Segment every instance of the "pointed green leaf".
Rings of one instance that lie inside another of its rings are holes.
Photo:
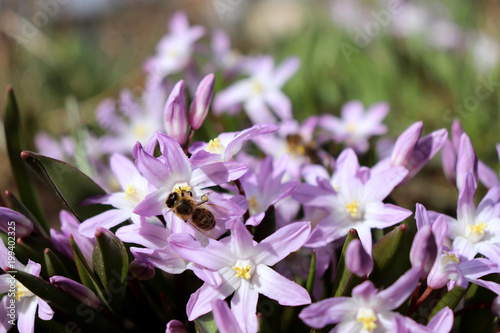
[[[275,209],[274,205],[272,205],[266,210],[264,218],[262,221],[256,228],[254,236],[255,241],[259,242],[267,237],[273,233],[276,229],[276,218]]]
[[[100,286],[97,280],[85,259],[81,251],[75,241],[72,235],[70,235],[70,242],[79,276],[82,283],[84,285],[94,292],[111,311],[111,307]]]
[[[26,217],[33,223],[34,229],[36,229],[43,236],[47,238],[48,237],[47,233],[44,228],[40,223],[38,220],[28,209],[11,191],[7,191],[5,192],[6,196],[11,203],[13,208],[17,211],[21,213]]]
[[[311,295],[312,297],[312,291],[313,293],[315,279],[316,273],[316,251],[314,250],[313,249],[312,254],[310,268],[308,279],[306,284],[306,288],[310,296]]]
[[[32,260],[36,262],[40,263],[44,261],[44,249],[52,245],[48,239],[39,237],[35,237],[31,235],[29,236],[17,239],[17,245],[23,248],[27,256]],[[42,266],[42,274],[46,273],[45,267]]]
[[[82,201],[92,196],[106,194],[106,192],[86,175],[72,166],[64,162],[41,155],[26,151],[24,151],[21,155],[24,160],[35,172],[42,180],[80,221],[90,218],[109,209],[109,206],[99,205],[93,205],[81,206]]]
[[[69,274],[66,268],[59,257],[52,251],[48,248],[47,247],[44,251],[44,257],[47,270],[49,277],[56,275],[64,276],[68,277],[70,275]]]
[[[332,296],[337,297],[346,295],[350,284],[353,279],[357,277],[349,271],[345,262],[345,253],[347,249],[348,244],[354,239],[358,239],[357,231],[355,229],[351,229],[348,234],[344,244],[340,258],[338,263],[337,268],[336,274],[334,282]]]
[[[210,312],[194,320],[196,327],[196,331],[202,333],[215,333],[219,332],[219,331],[215,323],[215,321],[212,312]]]
[[[95,236],[97,243],[92,255],[93,267],[103,286],[109,290],[113,285],[122,284],[127,277],[129,260],[127,251],[123,243],[112,232],[98,227]]]
[[[374,267],[373,271],[370,275],[370,280],[377,286],[381,286],[388,281],[388,273],[391,266],[394,265],[395,259],[400,253],[400,248],[402,245],[405,238],[407,226],[403,224],[395,228],[383,237],[373,246],[372,255],[374,262]]]
[[[17,184],[21,199],[31,212],[35,215],[37,219],[46,231],[48,230],[43,211],[38,200],[36,188],[30,171],[20,157],[21,152],[27,148],[22,131],[22,126],[20,114],[15,96],[12,88],[10,85],[7,89],[4,113],[4,124],[7,148],[14,177]]]
[[[453,310],[466,293],[467,289],[462,288],[457,286],[455,286],[452,290],[446,293],[443,297],[433,309],[428,319],[430,320],[441,310],[445,307],[447,306],[451,309]],[[472,284],[469,284],[469,288],[470,286]]]
[[[43,299],[52,307],[66,314],[79,325],[84,332],[100,332],[104,331],[113,332],[118,332],[122,330],[113,324],[110,320],[97,311],[86,306],[79,301],[47,282],[33,275],[20,271],[10,270],[6,271],[37,296]],[[92,320],[87,319],[92,318]]]

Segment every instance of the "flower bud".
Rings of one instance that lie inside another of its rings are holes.
[[[55,276],[50,277],[51,284],[62,290],[76,299],[89,307],[94,308],[98,308],[100,304],[100,300],[90,289],[83,285],[77,282],[63,276],[59,276],[55,275]]]
[[[187,128],[187,111],[184,90],[185,85],[183,80],[180,80],[174,87],[167,100],[164,112],[164,125],[166,133],[177,141],[181,145],[185,143]]]
[[[373,269],[374,264],[373,260],[363,247],[359,239],[353,239],[348,245],[346,252],[346,264],[349,270],[350,271],[360,277],[368,275]]]
[[[185,325],[181,322],[177,320],[171,320],[171,321],[167,323],[166,332],[167,333],[187,333],[188,331]]]
[[[431,226],[425,225],[417,232],[413,241],[410,253],[410,260],[413,267],[422,267],[422,274],[421,278],[425,278],[429,273],[436,259],[438,249],[434,235],[432,231]]]
[[[8,208],[4,207],[0,207],[0,230],[4,231],[5,233],[9,234],[9,232],[15,232],[15,237],[23,237],[27,236],[32,233],[33,227],[33,223],[27,218],[22,214]]]
[[[202,124],[207,115],[211,101],[213,93],[214,85],[214,74],[212,73],[204,77],[198,86],[196,91],[195,98],[192,103],[190,107],[189,116],[189,123],[192,129],[195,130],[199,128]]]
[[[129,268],[129,273],[133,276],[139,280],[147,280],[152,279],[155,275],[155,271],[154,267],[145,262],[135,259],[130,263]]]

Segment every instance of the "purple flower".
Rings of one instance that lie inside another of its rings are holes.
[[[57,287],[61,289],[65,292],[84,304],[92,308],[98,308],[101,303],[99,298],[90,289],[83,285],[77,282],[63,276],[59,276],[55,275],[55,276],[50,277],[50,283]]]
[[[402,180],[401,184],[412,178],[439,150],[443,145],[447,136],[447,131],[444,129],[437,130],[421,138],[422,128],[422,122],[416,122],[403,132],[397,139],[390,158],[386,158],[377,163],[372,169],[373,173],[377,173],[383,170],[386,170],[396,166],[404,166],[408,171],[408,175]]]
[[[421,205],[417,204],[415,217],[417,224],[417,228],[420,230],[431,228],[436,244],[438,254],[427,277],[427,282],[428,286],[434,289],[439,289],[448,284],[448,291],[457,285],[465,289],[470,281],[471,282],[491,290],[496,293],[500,293],[500,285],[491,281],[481,280],[478,278],[486,275],[499,272],[499,266],[492,261],[484,258],[475,258],[470,260],[461,254],[459,250],[450,250],[444,246],[445,237],[448,231],[448,226],[446,216],[438,214],[429,214],[425,208]]]
[[[418,266],[422,268],[422,274],[421,278],[425,278],[429,273],[436,259],[438,249],[436,240],[432,230],[431,226],[427,225],[420,228],[417,232],[414,238],[410,252],[410,260],[413,268]]]
[[[240,180],[249,204],[249,212],[252,217],[245,223],[255,226],[259,224],[264,217],[266,210],[272,205],[274,205],[292,194],[298,185],[298,181],[293,181],[282,183],[283,177],[287,168],[289,159],[287,155],[285,155],[273,165],[273,160],[270,156],[263,160],[258,171],[255,173],[248,171]]]
[[[79,234],[78,229],[81,224],[72,214],[64,210],[60,210],[59,217],[61,225],[61,232],[51,228],[50,231],[51,240],[55,249],[72,259],[75,259],[71,247],[69,238],[71,234],[80,249],[88,264],[92,269],[92,254],[96,243],[93,238],[93,234],[89,237]]]
[[[164,125],[166,134],[173,138],[181,145],[185,143],[188,124],[186,102],[184,90],[184,81],[180,80],[173,88],[167,100],[165,107],[163,118]]]
[[[448,237],[452,239],[452,249],[458,249],[461,255],[471,260],[478,252],[497,262],[500,262],[500,190],[498,186],[491,188],[476,208],[474,200],[477,185],[472,174],[470,172],[466,175],[464,184],[460,192],[457,207],[457,219],[448,218]]]
[[[408,172],[404,167],[396,167],[373,174],[367,167],[360,167],[356,156],[353,150],[349,148],[342,152],[337,160],[336,170],[332,177],[328,179],[328,173],[319,167],[314,169],[317,173],[308,176],[314,184],[301,184],[292,196],[304,205],[324,209],[328,214],[313,230],[306,246],[315,247],[323,246],[346,235],[351,228],[356,229],[366,252],[371,255],[372,245],[371,228],[385,228],[400,222],[411,215],[410,211],[391,204],[384,204],[382,200],[387,197],[394,187],[404,179]]]
[[[139,223],[142,217],[133,211],[154,188],[139,172],[133,162],[123,155],[117,154],[113,154],[110,159],[111,168],[117,179],[123,191],[113,193],[102,196],[90,198],[85,201],[89,203],[111,204],[114,208],[92,217],[81,223],[78,228],[78,232],[84,236],[93,238],[96,227],[101,227],[109,229],[129,219],[135,223]],[[149,219],[149,222],[154,223],[158,219]]]
[[[194,43],[204,35],[204,28],[201,26],[196,26],[190,27],[187,16],[184,12],[177,12],[172,17],[170,21],[170,33],[162,38],[158,44],[155,56],[147,59],[144,65],[145,70],[153,80],[161,80],[167,76],[185,69],[191,59],[194,47]]]
[[[211,140],[207,143],[203,142],[195,142],[190,149],[191,156],[190,160],[194,165],[199,166],[216,162],[224,162],[232,160],[235,155],[241,150],[244,143],[251,139],[253,139],[264,134],[272,133],[278,130],[278,126],[270,124],[257,124],[252,127],[239,132],[228,132],[222,133],[216,138]]]
[[[33,227],[33,223],[26,217],[20,213],[5,207],[0,207],[0,229],[11,236],[18,237],[23,237],[27,236],[32,233]]]
[[[270,268],[289,254],[299,249],[305,243],[310,231],[310,224],[306,222],[294,223],[280,229],[259,243],[254,242],[252,235],[248,232],[241,221],[235,221],[231,228],[231,236],[220,241],[210,240],[209,244],[204,247],[189,234],[175,234],[170,237],[170,244],[174,251],[184,258],[212,270],[218,271],[222,279],[221,283],[216,286],[206,283],[196,292],[192,294],[187,305],[187,314],[190,321],[212,310],[213,301],[217,299],[224,299],[234,292],[231,302],[231,308],[240,325],[246,327],[246,331],[257,332],[257,317],[255,313],[259,293],[276,300],[282,305],[296,306],[310,303],[310,297],[304,288],[280,275]]]
[[[46,302],[34,294],[22,284],[9,274],[4,274],[0,276],[0,294],[7,294],[0,300],[0,331],[7,332],[12,326],[11,321],[17,318],[17,328],[20,333],[34,333],[35,315],[38,306],[38,317],[43,320],[48,320],[52,319],[54,312]],[[34,276],[38,277],[41,269],[41,265],[30,260],[26,266],[19,262],[7,248],[3,242],[0,242],[0,267],[12,270],[23,271]],[[11,297],[11,289],[15,289],[14,298]],[[14,308],[15,314],[11,313]]]
[[[276,123],[276,117],[281,120],[288,119],[292,117],[291,103],[289,99],[281,90],[282,87],[290,77],[294,75],[300,64],[300,60],[296,57],[290,57],[284,60],[282,64],[274,69],[274,60],[269,56],[264,56],[252,62],[248,69],[250,77],[242,80],[217,94],[214,99],[213,108],[215,113],[219,114],[238,104],[243,103],[243,107],[247,115],[254,124],[261,123]],[[269,109],[268,106],[274,111],[274,116]]]
[[[212,307],[214,319],[218,329],[222,333],[249,333],[253,331],[246,331],[244,328],[244,323],[240,324],[235,316],[229,307],[226,301],[218,299],[214,300]]]
[[[393,284],[385,290],[378,292],[371,281],[366,281],[354,288],[352,292],[352,297],[338,297],[326,299],[311,305],[302,310],[299,316],[306,324],[314,328],[321,328],[330,324],[338,324],[332,332],[392,332],[393,318],[401,315],[393,310],[399,307],[408,297],[416,287],[421,273],[420,268],[412,268],[403,275]]]
[[[237,162],[218,162],[198,167],[193,169],[189,160],[178,143],[170,137],[161,133],[157,133],[150,141],[145,150],[140,143],[135,146],[133,152],[137,168],[151,184],[155,186],[157,190],[148,195],[133,209],[133,213],[148,217],[165,214],[169,209],[165,203],[169,194],[175,191],[187,190],[192,191],[194,198],[197,200],[207,192],[200,189],[221,184],[240,178],[247,170],[246,166]],[[153,157],[151,147],[155,147],[156,141],[159,143],[161,154],[158,158]]]
[[[349,244],[346,251],[346,264],[349,270],[350,271],[360,277],[367,276],[373,270],[374,264],[373,260],[369,254],[365,251],[361,243],[358,239],[353,239]]]
[[[189,114],[189,124],[193,130],[197,130],[202,124],[207,115],[211,101],[213,93],[215,77],[212,73],[204,77],[199,84],[196,91],[194,99],[190,107]]]
[[[184,324],[181,322],[177,320],[171,320],[167,325],[166,329],[166,333],[188,333],[188,331]]]
[[[131,91],[127,90],[122,91],[119,98],[117,108],[114,101],[110,99],[106,99],[99,104],[95,111],[97,122],[105,132],[105,135],[99,139],[99,147],[102,151],[110,154],[114,153],[129,154],[136,142],[146,143],[148,139],[158,131],[163,130],[162,124],[160,120],[164,109],[167,96],[167,90],[165,86],[157,84],[156,85],[148,84],[144,90],[140,101],[136,101]]]
[[[356,151],[360,153],[365,153],[369,148],[369,144],[368,140],[371,136],[378,135],[384,135],[387,131],[387,127],[381,123],[389,111],[389,105],[386,103],[377,103],[373,105],[365,112],[363,104],[359,101],[352,101],[347,103],[342,107],[341,114],[341,118],[330,115],[323,115],[319,122],[320,128],[331,133],[335,141],[345,143],[348,147],[352,147]]]
[[[283,121],[280,125],[279,131],[274,135],[260,136],[252,139],[259,147],[263,151],[269,156],[271,156],[276,160],[286,154],[290,157],[285,179],[298,179],[302,176],[301,171],[307,165],[313,163],[321,163],[333,166],[334,162],[333,157],[318,147],[327,139],[315,137],[315,130],[320,119],[319,117],[313,116],[308,118],[301,124],[294,119]]]

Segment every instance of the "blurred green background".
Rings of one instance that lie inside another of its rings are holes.
[[[166,31],[169,18],[176,10],[182,9],[187,12],[191,23],[204,25],[208,29],[204,41],[209,43],[213,28],[224,28],[230,34],[234,48],[248,54],[270,53],[275,56],[277,63],[289,55],[299,55],[302,60],[301,70],[286,85],[284,91],[292,99],[294,114],[300,121],[312,114],[325,113],[337,114],[346,101],[358,99],[367,105],[379,101],[386,101],[392,106],[386,121],[391,136],[396,137],[414,121],[424,120],[424,133],[443,127],[449,129],[453,118],[458,118],[474,144],[478,157],[497,170],[499,165],[494,145],[500,141],[500,82],[498,66],[479,69],[473,56],[474,52],[494,56],[495,50],[473,50],[478,30],[498,41],[500,36],[500,2],[495,0],[457,1],[443,1],[438,5],[445,10],[447,20],[460,30],[462,40],[452,47],[436,47],[428,42],[435,37],[452,43],[451,37],[432,28],[417,34],[404,37],[398,36],[398,29],[409,26],[411,22],[395,14],[388,17],[388,24],[379,24],[379,30],[368,37],[366,45],[357,43],[355,30],[332,22],[332,1],[232,0],[149,1],[93,1],[47,0],[28,2],[9,1],[0,3],[0,88],[12,83],[23,113],[26,133],[30,139],[38,129],[57,135],[68,134],[68,124],[64,107],[66,98],[73,95],[80,104],[82,124],[93,122],[95,106],[105,97],[116,97],[123,87],[139,92],[144,84],[142,62],[155,52],[155,45]],[[456,192],[445,180],[440,169],[440,161],[436,157],[427,170],[408,185],[402,204],[414,209],[414,201],[430,203],[432,208],[443,208],[456,202]],[[7,163],[1,163],[0,190],[14,187]],[[380,13],[392,4],[372,1],[357,1],[369,12]],[[346,21],[365,33],[375,16],[356,17],[360,22],[354,22],[346,15]],[[433,16],[439,17],[432,1],[411,2],[428,10]],[[487,91],[482,88],[485,80],[494,82]],[[4,143],[0,147],[0,158],[6,159]],[[221,3],[227,10],[221,15]],[[45,12],[46,21],[39,12]],[[40,28],[32,30],[37,22]],[[483,94],[477,98],[479,88]]]

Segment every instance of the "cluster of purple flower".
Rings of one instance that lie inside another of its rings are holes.
[[[61,232],[51,229],[50,239],[56,250],[70,258],[75,257],[70,238],[76,243],[90,268],[97,237],[111,232],[129,247],[134,258],[128,272],[137,280],[149,280],[160,270],[170,274],[180,274],[190,269],[204,283],[188,300],[185,315],[191,321],[211,311],[220,332],[258,332],[257,303],[261,294],[285,306],[304,306],[298,316],[308,327],[319,328],[336,323],[333,332],[450,332],[454,321],[452,309],[445,307],[424,325],[396,311],[412,294],[418,298],[420,283],[432,289],[466,287],[470,282],[500,294],[500,284],[479,278],[500,271],[500,189],[497,174],[476,158],[471,140],[454,121],[450,142],[445,128],[422,137],[423,123],[418,121],[406,129],[373,167],[361,166],[357,157],[369,150],[369,138],[386,133],[386,127],[382,123],[390,108],[386,103],[374,104],[366,110],[360,101],[345,103],[340,118],[329,115],[312,116],[300,124],[293,118],[291,102],[280,89],[299,68],[300,61],[292,56],[276,67],[270,56],[254,58],[233,55],[226,34],[219,31],[214,34],[212,60],[206,69],[222,71],[226,81],[241,73],[247,76],[213,95],[215,78],[213,74],[198,77],[193,57],[197,42],[205,32],[201,26],[190,27],[185,14],[178,13],[171,19],[170,33],[159,42],[156,55],[146,60],[147,84],[140,104],[129,91],[121,94],[118,104],[108,99],[97,107],[96,117],[106,134],[93,139],[95,150],[89,160],[97,170],[102,170],[102,156],[109,156],[110,169],[120,188],[105,195],[88,198],[83,204],[107,204],[111,208],[80,223],[71,213],[61,211]],[[378,292],[370,278],[374,268],[372,230],[392,227],[411,216],[412,211],[384,202],[394,189],[411,180],[441,148],[445,175],[459,190],[456,218],[428,210],[416,203],[415,216],[417,230],[409,255],[412,267],[389,286]],[[350,272],[362,278],[349,295],[323,299],[322,283],[309,290],[284,276],[293,274],[287,264],[289,254],[310,260],[311,250],[328,253],[328,259],[319,261],[314,269],[317,280],[332,280],[326,272],[336,258],[335,246],[343,241],[354,228],[359,238],[350,242],[345,252],[346,264]],[[235,115],[243,108],[253,125],[238,132],[224,132],[207,142],[192,142],[195,132],[202,126],[211,106],[216,117],[224,112]],[[33,331],[36,308],[40,319],[50,320],[54,313],[48,304],[18,281],[14,295],[18,303],[18,328],[21,333]],[[68,277],[51,276],[51,283],[91,307],[97,307],[102,300],[90,289]],[[16,236],[21,238],[32,234],[33,223],[25,216],[7,208],[0,208],[0,229],[8,231],[7,221],[16,221]],[[56,158],[65,159],[75,153],[74,144],[66,139],[64,144],[40,135],[37,142],[41,152],[57,151]],[[183,79],[176,83],[167,95],[171,74],[189,72],[192,101],[188,109]],[[6,316],[9,297],[2,297],[0,331],[7,331],[11,324]],[[208,210],[215,220],[215,225],[193,220],[193,212],[197,210]],[[31,260],[26,267],[16,260],[15,269],[37,276],[41,266]],[[490,189],[476,208],[474,201],[478,179]],[[94,179],[107,188],[115,188],[110,173],[102,171]],[[332,142],[346,145],[345,149],[335,158],[326,148]],[[8,267],[8,249],[0,242],[1,267]],[[182,322],[170,321],[166,332],[185,330]],[[0,293],[9,290],[8,275],[0,275]],[[252,155],[242,148],[250,140],[259,152]],[[191,212],[181,212],[179,200],[191,207]],[[270,231],[263,237],[254,237],[261,229]],[[276,224],[265,218],[273,215]],[[232,295],[229,306],[224,300]]]

